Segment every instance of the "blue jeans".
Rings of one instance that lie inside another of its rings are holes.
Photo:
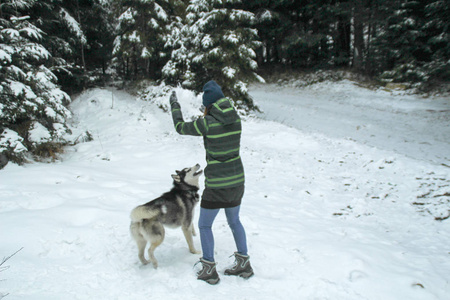
[[[200,208],[199,227],[203,257],[203,259],[214,263],[214,239],[212,231],[212,225],[220,209],[210,209]],[[235,206],[237,207],[225,208],[225,211],[228,224],[231,228],[238,252],[238,253],[243,255],[247,255],[247,247],[246,236],[245,231],[240,221],[239,216],[240,206]]]

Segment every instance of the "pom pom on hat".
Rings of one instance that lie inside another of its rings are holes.
[[[206,108],[207,107],[211,105],[217,101],[225,97],[222,91],[220,86],[213,80],[211,80],[204,85],[203,90],[204,94],[203,95],[203,104]]]

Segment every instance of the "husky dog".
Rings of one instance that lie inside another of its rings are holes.
[[[141,262],[145,265],[149,263],[146,259],[144,255],[145,248],[148,242],[150,246],[148,250],[149,259],[155,269],[159,264],[154,255],[154,250],[163,242],[165,234],[164,226],[175,228],[181,226],[183,232],[189,247],[190,253],[197,254],[201,253],[195,249],[193,242],[193,235],[196,235],[194,227],[192,223],[195,206],[199,200],[199,178],[202,173],[198,164],[190,168],[186,168],[181,171],[176,171],[177,175],[172,175],[174,185],[172,189],[161,196],[145,204],[138,206],[131,211],[131,223],[130,228],[131,234],[136,242],[138,247],[138,256]]]

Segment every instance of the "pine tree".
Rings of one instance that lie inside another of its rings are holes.
[[[426,71],[432,80],[445,81],[450,81],[450,26],[449,22],[450,10],[450,6],[447,1],[441,0],[437,1],[433,1],[425,6],[425,17],[426,21],[422,29],[426,34],[427,41],[426,42],[432,54],[430,61],[425,64],[424,67]]]
[[[111,0],[38,0],[28,13],[31,17],[30,21],[45,32],[41,43],[51,52],[52,69],[66,91],[74,93],[86,88],[95,77],[105,76],[107,65],[111,57],[114,29],[112,15],[108,10]]]
[[[114,17],[111,3],[105,0],[91,0],[89,4],[82,7],[80,7],[80,23],[87,39],[87,44],[85,50],[85,62],[87,71],[94,74],[103,79],[111,74],[107,74],[107,70],[112,57],[113,44],[115,36]]]
[[[296,20],[301,10],[298,4],[293,1],[276,0],[274,1],[249,0],[242,2],[242,8],[255,14],[255,27],[258,31],[259,38],[262,46],[257,54],[258,56],[258,62],[260,65],[267,64],[279,64],[291,59],[290,56],[295,54],[290,46],[299,42],[298,37],[301,31]]]
[[[30,16],[17,14],[21,10],[27,10],[36,3],[32,0],[9,0],[1,5],[0,24],[0,152],[10,160],[19,163],[24,162],[27,151],[39,155],[53,155],[59,148],[59,144],[64,143],[63,136],[68,129],[66,125],[66,118],[70,116],[70,112],[65,106],[70,100],[69,96],[56,85],[57,78],[45,64],[51,57],[50,52],[41,44],[43,32],[29,21]]]
[[[244,104],[250,107],[254,104],[247,91],[247,84],[254,80],[263,80],[254,72],[257,68],[255,49],[261,45],[257,40],[257,31],[253,28],[254,22],[254,14],[235,8],[240,1],[229,1],[216,0],[212,1],[200,0],[193,0],[187,8],[186,24],[180,29],[176,28],[172,33],[177,37],[172,39],[177,41],[173,46],[171,58],[164,68],[164,76],[170,83],[174,77],[181,81],[185,86],[200,93],[203,86],[208,80],[214,79],[222,86],[224,93],[238,104]]]
[[[162,67],[167,59],[165,58],[166,54],[164,48],[169,20],[167,11],[170,5],[169,0],[122,0],[120,3],[123,8],[118,19],[119,23],[117,28],[118,32],[115,40],[113,53],[124,70],[124,77],[137,79],[141,77],[149,77],[155,79],[159,78]]]
[[[166,42],[164,46],[165,50],[168,54],[168,60],[162,70],[162,77],[165,83],[171,85],[176,85],[181,83],[187,78],[186,73],[188,69],[188,60],[187,62],[189,42],[186,38],[188,33],[187,27],[184,27],[186,20],[186,11],[187,3],[176,1],[172,5],[172,13],[170,16],[170,21],[167,28],[168,29],[166,38]]]
[[[425,18],[424,11],[426,0],[404,0],[395,2],[390,15],[387,19],[387,23],[382,34],[375,39],[376,45],[379,50],[378,62],[382,70],[387,70],[382,73],[381,78],[386,81],[403,82],[416,82],[421,83],[425,82],[430,78],[424,68],[424,64],[431,61],[432,53],[430,48],[427,44],[427,38],[426,33],[422,29],[425,23]]]
[[[337,38],[336,29],[337,18],[335,10],[328,0],[318,0],[314,1],[302,1],[304,4],[296,9],[292,8],[288,11],[295,11],[297,18],[293,20],[295,24],[290,27],[298,29],[290,32],[285,43],[291,64],[296,67],[304,67],[313,68],[319,66],[335,64],[336,57],[340,57],[339,50],[335,47]]]
[[[252,0],[243,2],[244,7],[255,13],[257,21],[256,26],[265,51],[259,53],[259,64],[265,63],[272,67],[274,64],[309,68],[319,66],[340,65],[345,66],[349,64],[351,39],[350,35],[351,13],[350,4],[354,1],[304,0],[299,1],[287,0],[281,0],[263,1]]]
[[[39,28],[44,32],[41,43],[50,51],[51,55],[52,70],[58,78],[60,83],[68,90],[75,91],[83,87],[86,80],[84,72],[84,63],[83,59],[84,51],[87,47],[87,39],[81,25],[77,9],[81,0],[75,0],[71,1],[63,0],[39,0],[28,10],[21,13],[30,15],[30,22]]]

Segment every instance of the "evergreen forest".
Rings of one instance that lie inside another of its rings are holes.
[[[252,109],[252,100],[247,91],[248,83],[260,81],[273,70],[289,72],[344,69],[371,79],[381,85],[389,83],[402,83],[423,91],[448,83],[450,76],[450,3],[445,0],[185,0],[1,0],[0,9],[0,161],[24,162],[27,155],[43,156],[54,155],[66,142],[63,137],[69,129],[67,122],[71,114],[68,108],[71,96],[91,87],[104,85],[112,82],[133,83],[143,80],[170,86],[181,86],[199,93],[207,80],[214,79],[224,88],[224,93],[239,105]],[[32,132],[43,132],[42,127],[48,135],[35,140]]]

